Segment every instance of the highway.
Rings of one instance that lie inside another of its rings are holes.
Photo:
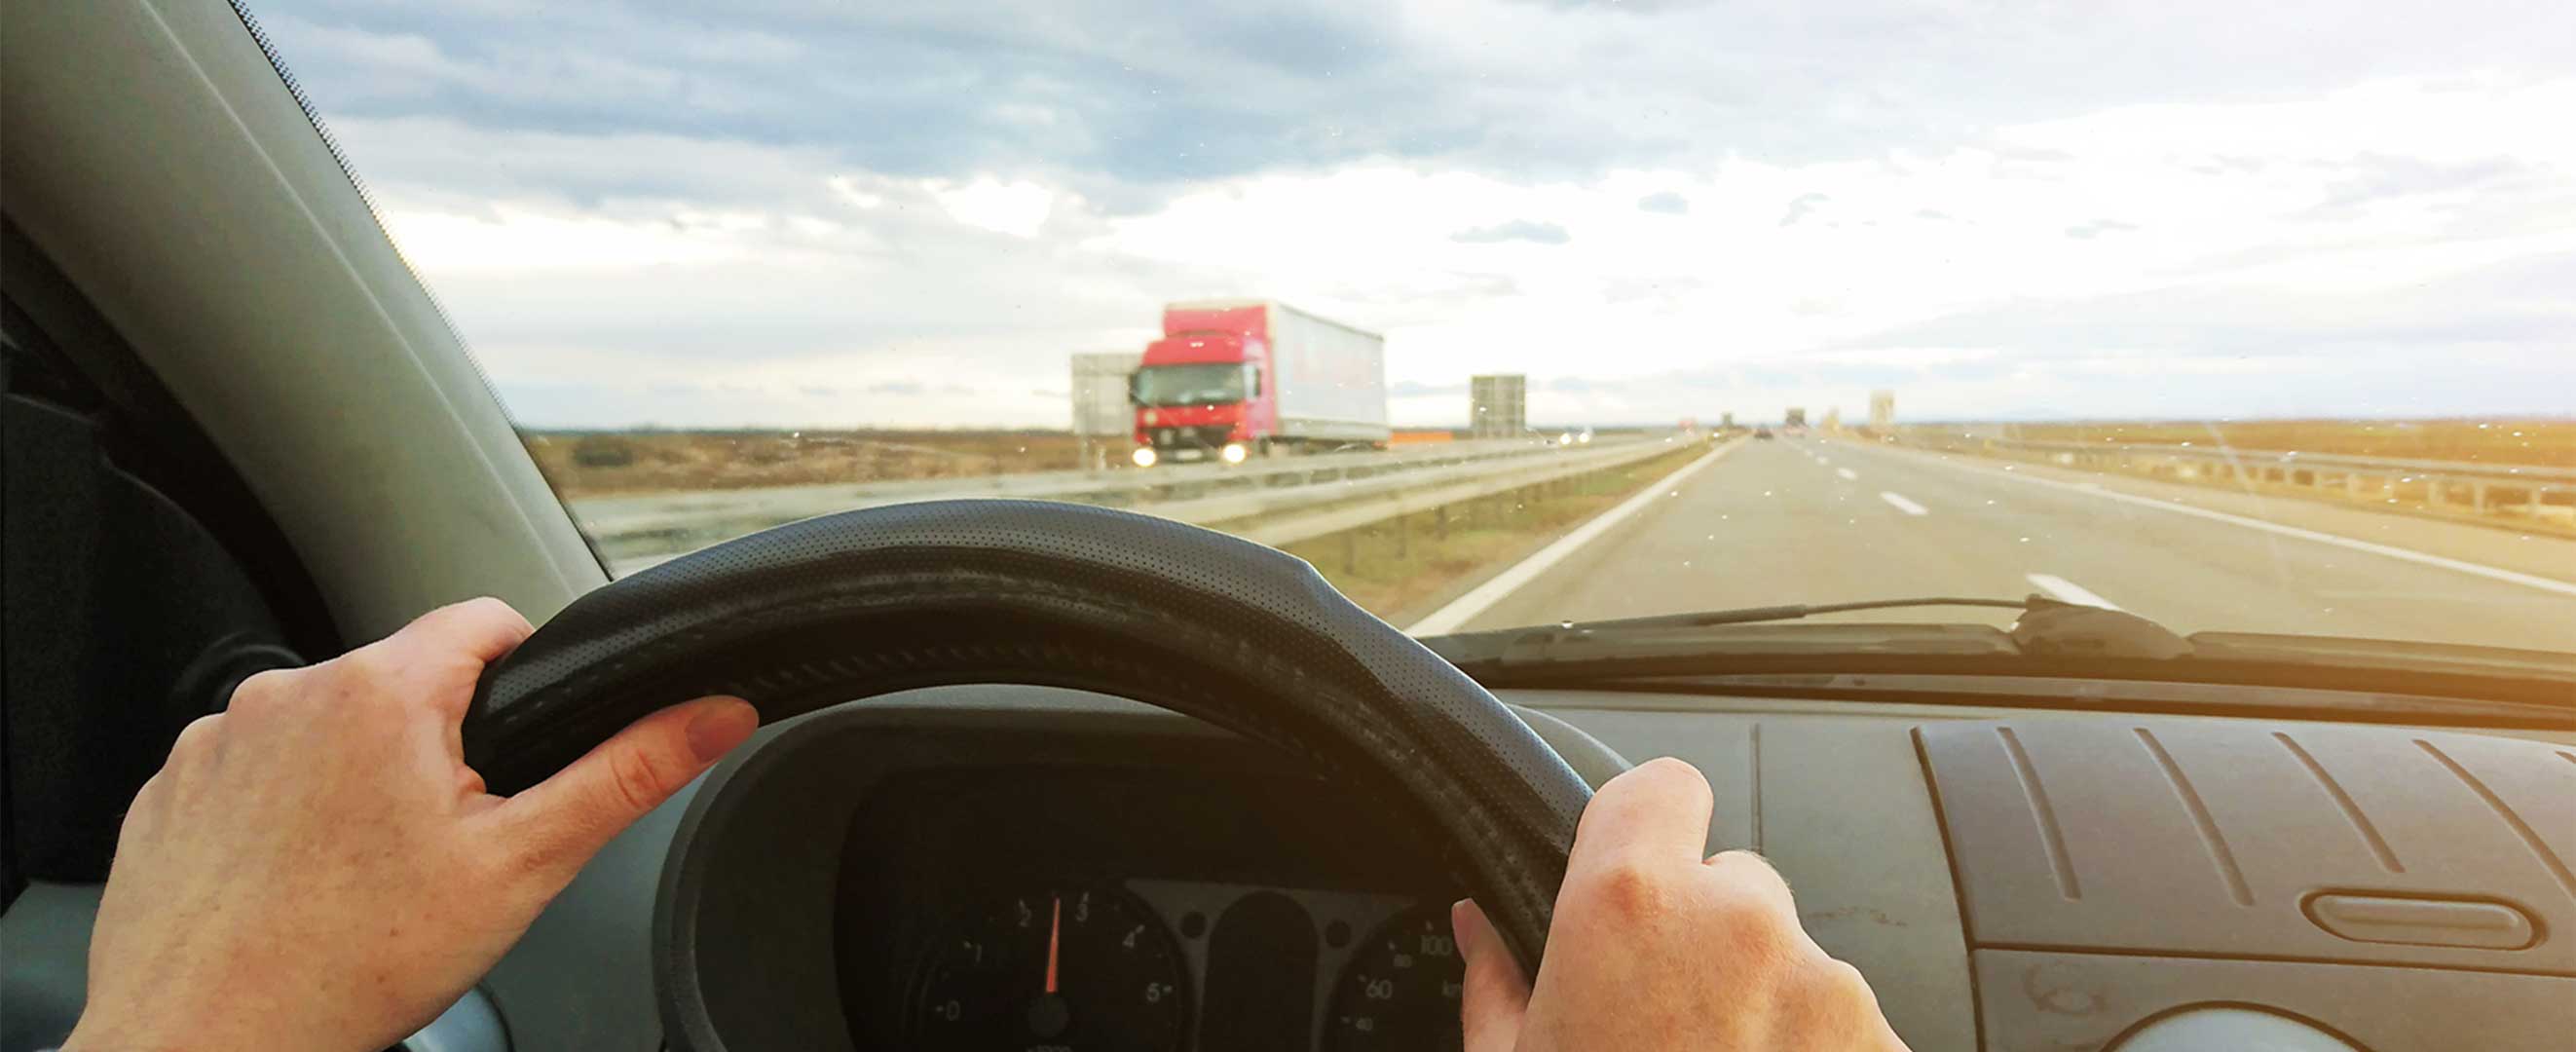
[[[2297,633],[2576,651],[2576,541],[2466,523],[2435,521],[2319,502],[1840,441],[1787,439],[1740,442],[1606,526],[1581,530],[1414,626],[1417,631],[1470,630],[1730,607],[1937,595],[2019,598],[2032,592],[2129,610],[2185,633],[2204,630]],[[1838,616],[1845,621],[2006,623],[2010,611],[1935,608]]]
[[[705,545],[769,527],[833,512],[954,497],[1048,499],[1126,507],[1186,522],[1210,523],[1262,518],[1263,524],[1240,531],[1266,544],[1290,544],[1330,525],[1321,517],[1295,514],[1334,506],[1333,521],[1364,524],[1372,519],[1353,503],[1376,497],[1380,516],[1421,510],[1424,499],[1461,499],[1484,491],[1476,483],[1506,486],[1557,476],[1570,469],[1602,467],[1662,454],[1678,436],[1641,433],[1614,434],[1573,446],[1524,439],[1476,440],[1259,461],[1242,465],[1208,463],[1101,472],[1072,471],[618,494],[578,497],[567,504],[613,573],[620,577]]]

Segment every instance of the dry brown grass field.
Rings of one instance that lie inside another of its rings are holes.
[[[1071,469],[1081,466],[1081,446],[1069,432],[1044,430],[888,430],[722,431],[523,431],[520,435],[547,480],[566,497],[983,476]],[[1454,441],[1455,431],[1413,429],[1397,432],[1394,445]],[[1124,468],[1124,448],[1114,444],[1100,460],[1112,469]]]
[[[887,430],[821,431],[530,431],[522,437],[547,479],[566,497],[1011,474],[1077,468],[1079,445],[1068,432],[1040,430]],[[2576,466],[2576,419],[2504,419],[2500,420],[2264,420],[2227,422],[2121,421],[1964,425],[1982,435],[2042,441],[2161,444],[2497,463]],[[1947,431],[1947,425],[1919,425],[1924,430]]]
[[[2005,437],[2036,441],[2171,444],[2322,454],[2576,467],[2576,419],[2433,420],[2265,420],[2222,422],[2085,422],[2006,425]]]
[[[1033,430],[855,430],[783,432],[739,431],[523,432],[522,438],[548,481],[565,497],[583,497],[623,493],[738,489],[775,486],[998,475],[1075,468],[1078,444],[1069,432]]]
[[[2074,422],[2027,424],[1923,424],[1899,428],[1905,441],[1931,448],[2031,459],[2038,453],[1993,445],[1994,440],[2083,444],[2087,446],[2191,446],[2198,450],[2229,449],[2249,453],[2277,452],[2503,466],[2576,467],[2576,419],[2523,419],[2479,420],[2275,420],[2232,422]],[[2563,487],[2516,485],[2511,481],[2474,485],[2443,479],[2438,469],[2378,479],[2339,477],[2333,472],[2285,470],[2246,476],[2178,467],[2179,462],[2149,458],[2108,468],[2246,491],[2274,493],[2314,500],[2363,503],[2379,511],[2433,516],[2533,532],[2576,536],[2576,496]]]

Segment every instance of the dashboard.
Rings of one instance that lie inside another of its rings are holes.
[[[1892,1025],[1915,1049],[2334,1049],[2558,1049],[2576,1024],[2576,856],[2576,751],[2562,734],[2484,735],[2390,726],[1630,692],[1521,690],[1501,695],[1596,782],[1601,757],[1678,755],[1709,775],[1715,795],[1708,848],[1758,848],[1788,876],[1810,934],[1867,975]],[[1344,1050],[1456,1048],[1459,961],[1445,911],[1460,892],[1404,799],[1170,714],[1102,696],[1023,686],[915,691],[780,724],[702,783],[670,838],[651,932],[666,1034],[676,1049]]]
[[[852,822],[836,898],[837,962],[853,1043],[864,1049],[974,1050],[1024,1048],[1174,1052],[1189,1048],[1356,1052],[1455,1047],[1461,965],[1446,917],[1457,892],[1398,828],[1315,779],[1243,770],[999,764],[945,768],[892,777],[871,793]],[[877,850],[884,844],[917,845],[899,856]]]
[[[712,774],[681,824],[655,914],[664,988],[680,993],[671,1026],[698,1047],[1182,1052],[1197,1049],[1299,1052],[1455,1048],[1462,967],[1446,914],[1461,893],[1395,796],[1360,791],[1268,750],[1141,705],[1073,692],[995,686],[924,693],[974,696],[982,705],[874,704],[827,711],[768,730],[742,762]]]

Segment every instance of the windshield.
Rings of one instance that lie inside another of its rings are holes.
[[[998,492],[1113,505],[1247,535],[1298,554],[1373,613],[1420,635],[1739,607],[1921,596],[2044,597],[2128,610],[2181,632],[2241,632],[2576,649],[2576,140],[2576,53],[2549,5],[2393,3],[2249,19],[2241,3],[2059,8],[1864,2],[1829,7],[1550,2],[1109,5],[1063,0],[1001,14],[978,5],[383,4],[356,0],[258,0],[250,5],[368,190],[391,236],[447,309],[569,511],[620,575],[757,528],[857,506]],[[1156,360],[1172,334],[1220,335],[1269,348],[1257,386],[1238,365]],[[1968,607],[1830,613],[1839,622],[2009,623],[2012,610]],[[1240,400],[1240,413],[1190,414],[1171,407]]]
[[[1240,402],[1246,394],[1244,367],[1234,363],[1148,366],[1137,369],[1133,377],[1134,400],[1141,405],[1152,406]]]

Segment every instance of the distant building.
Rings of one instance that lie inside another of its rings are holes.
[[[1526,397],[1526,377],[1522,374],[1495,374],[1471,376],[1471,409],[1470,432],[1475,438],[1516,437],[1527,432]]]
[[[1839,431],[1841,427],[1841,420],[1838,407],[1828,407],[1822,419],[1822,428],[1827,431]]]
[[[1890,390],[1873,390],[1870,395],[1869,408],[1869,427],[1874,431],[1885,431],[1892,428],[1894,407],[1894,393]]]

